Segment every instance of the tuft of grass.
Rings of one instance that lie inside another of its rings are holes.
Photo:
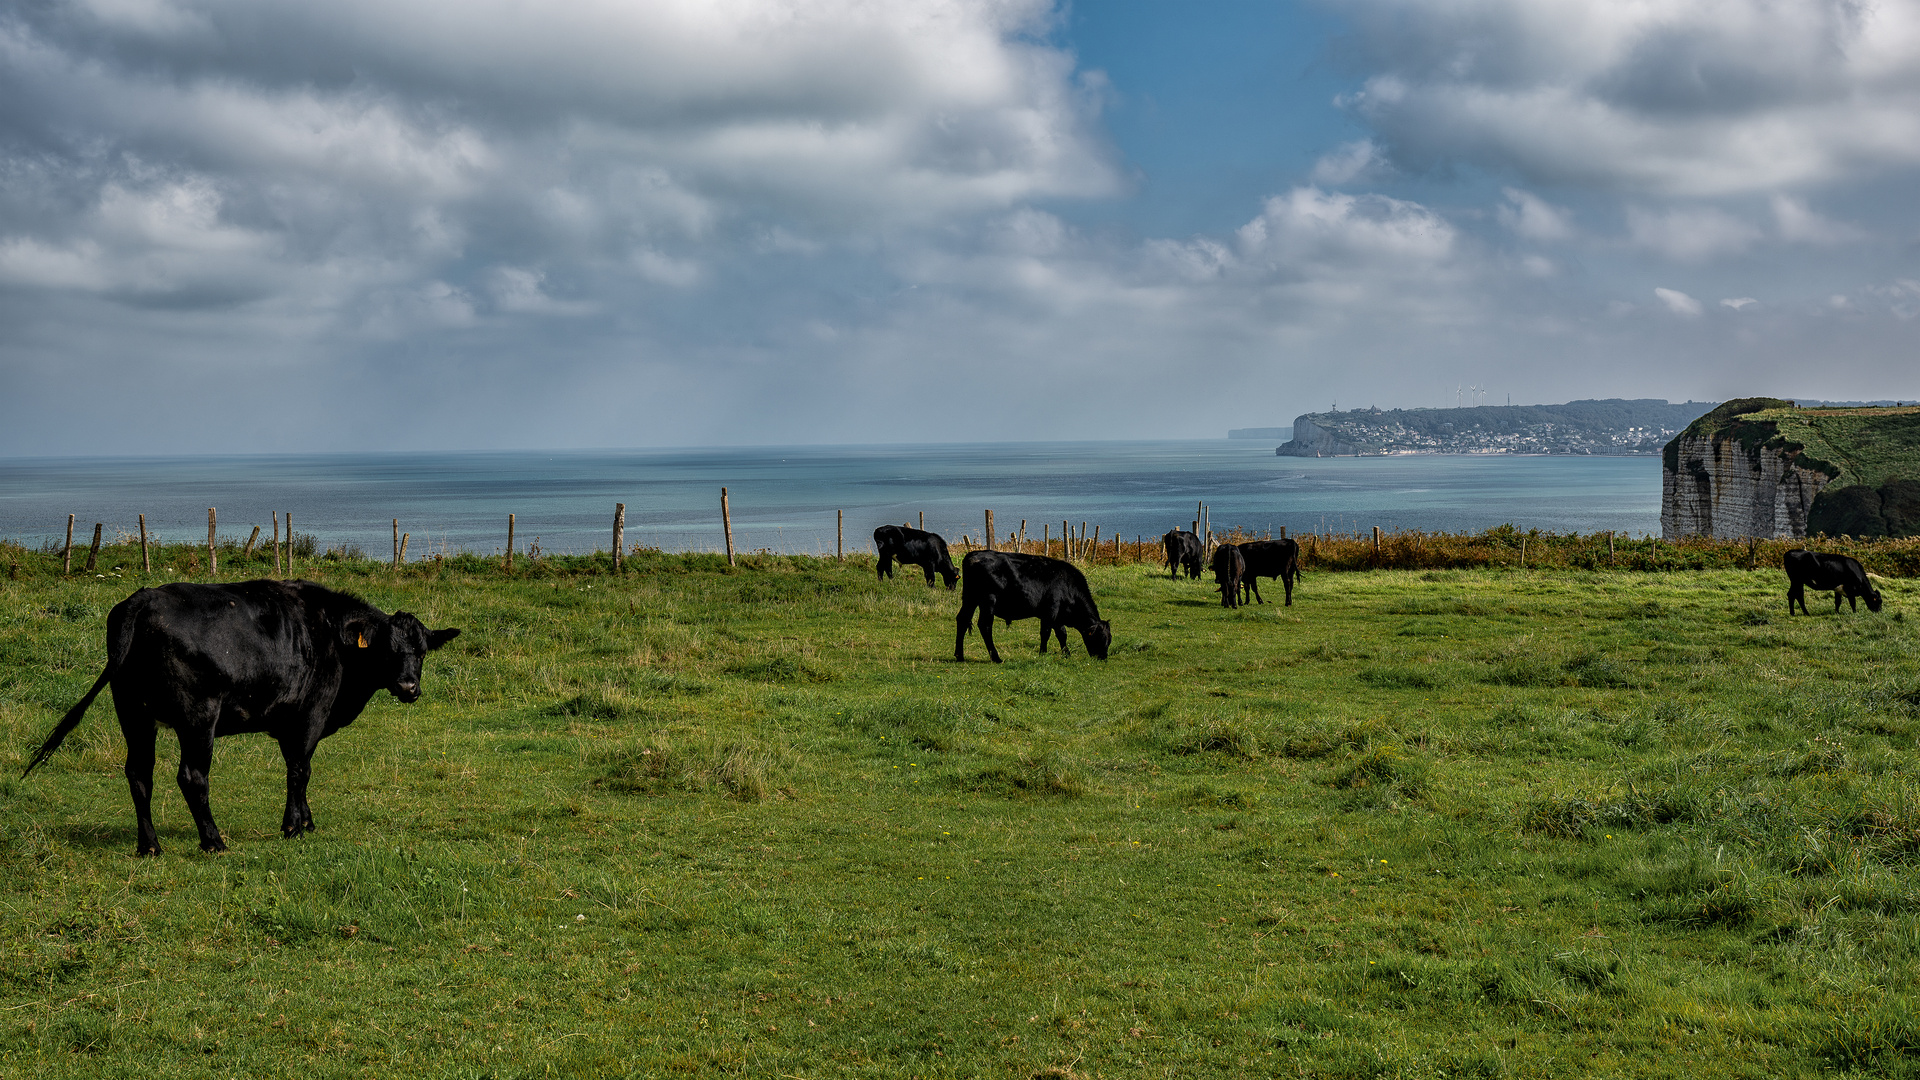
[[[615,793],[655,796],[683,793],[724,792],[729,798],[748,803],[762,801],[777,791],[791,796],[793,788],[779,783],[784,764],[779,754],[752,740],[719,739],[693,734],[674,736],[660,734],[637,746],[602,751],[593,757],[598,772],[593,785]]]

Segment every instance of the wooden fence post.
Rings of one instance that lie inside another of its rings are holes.
[[[1021,519],[1017,537],[1015,551],[1024,552],[1025,539],[1027,523],[1027,519]]]
[[[95,571],[98,553],[101,545],[103,523],[96,523],[87,559],[85,565],[85,571],[90,573]]]
[[[505,569],[511,571],[514,551],[514,536],[516,521],[516,515],[510,512],[508,522],[508,534],[504,565]]]
[[[1092,538],[1088,546],[1088,555],[1090,561],[1097,559],[1099,542],[1099,535],[1100,527],[1095,526],[1093,531]]]
[[[1287,539],[1287,527],[1283,524],[1280,528],[1280,539],[1284,540]]]
[[[410,533],[404,532],[401,534],[399,559],[401,564],[405,564],[407,550],[410,537]]]
[[[290,511],[284,512],[286,549],[285,570],[287,576],[292,576],[294,569],[295,548],[293,519]]]
[[[1042,556],[1051,556],[1050,537],[1050,524],[1043,524],[1043,545]]]
[[[1522,536],[1519,557],[1519,568],[1524,569],[1525,564],[1527,541],[1527,537]]]
[[[208,511],[208,532],[209,576],[217,575],[216,508],[210,507]]]
[[[1613,563],[1615,558],[1614,535],[1613,531],[1609,530],[1607,534],[1607,553],[1609,564]]]
[[[143,572],[150,572],[151,567],[145,518],[143,512],[139,517],[139,523]]]
[[[729,496],[727,488],[723,486],[721,490],[721,503],[726,553],[729,566],[735,566],[735,558],[732,534],[731,535]]]
[[[614,518],[612,543],[613,547],[613,562],[615,573],[621,572],[623,567],[625,509],[625,503],[616,503],[616,510]]]
[[[836,510],[836,561],[844,561],[844,510]]]
[[[72,538],[73,527],[75,520],[75,515],[70,513],[66,529],[66,539],[63,551],[63,574],[71,574]]]
[[[918,527],[920,531],[924,531],[924,510],[918,512]]]
[[[990,509],[986,509],[984,520],[985,528],[984,533],[986,544],[986,550],[995,550],[996,538],[994,524],[994,512]]]
[[[1069,523],[1067,519],[1063,519],[1062,526],[1062,560],[1072,561],[1073,557]]]
[[[396,517],[392,521],[392,565],[396,570],[400,564],[400,531]]]
[[[261,531],[257,524],[252,527],[251,533],[243,549],[243,557],[250,557]]]

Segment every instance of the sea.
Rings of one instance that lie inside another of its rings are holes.
[[[1657,457],[1442,455],[1310,459],[1277,456],[1265,442],[1218,440],[323,454],[165,457],[43,457],[0,459],[0,539],[38,548],[62,544],[71,513],[78,545],[101,523],[107,539],[137,534],[139,514],[164,542],[204,542],[208,507],[217,509],[219,535],[244,540],[255,524],[270,536],[274,513],[291,514],[296,531],[313,535],[320,547],[390,557],[393,520],[409,535],[409,560],[441,552],[496,553],[506,547],[508,515],[515,515],[515,549],[579,554],[609,548],[616,503],[625,503],[627,543],[675,551],[721,551],[724,488],[736,550],[832,555],[841,528],[846,551],[870,551],[872,529],[886,523],[923,524],[951,539],[982,536],[985,510],[994,510],[996,532],[1058,535],[1063,523],[1130,540],[1190,526],[1203,502],[1214,529],[1335,533],[1382,529],[1475,532],[1507,524],[1557,533],[1611,531],[1634,536],[1658,532],[1662,464]]]

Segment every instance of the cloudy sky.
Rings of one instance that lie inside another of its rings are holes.
[[[1464,386],[1493,403],[1613,396],[1920,398],[1920,0],[1351,0],[1305,3],[989,0],[330,0],[0,0],[0,454],[167,452],[1208,437],[1329,407],[1452,405]]]

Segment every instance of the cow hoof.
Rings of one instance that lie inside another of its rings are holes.
[[[222,853],[228,850],[223,841],[215,841],[211,843],[202,842],[201,849],[204,853],[213,854]]]
[[[153,857],[157,858],[161,853],[161,849],[157,846],[150,848],[141,848],[137,849],[135,854],[137,858],[146,858]]]

